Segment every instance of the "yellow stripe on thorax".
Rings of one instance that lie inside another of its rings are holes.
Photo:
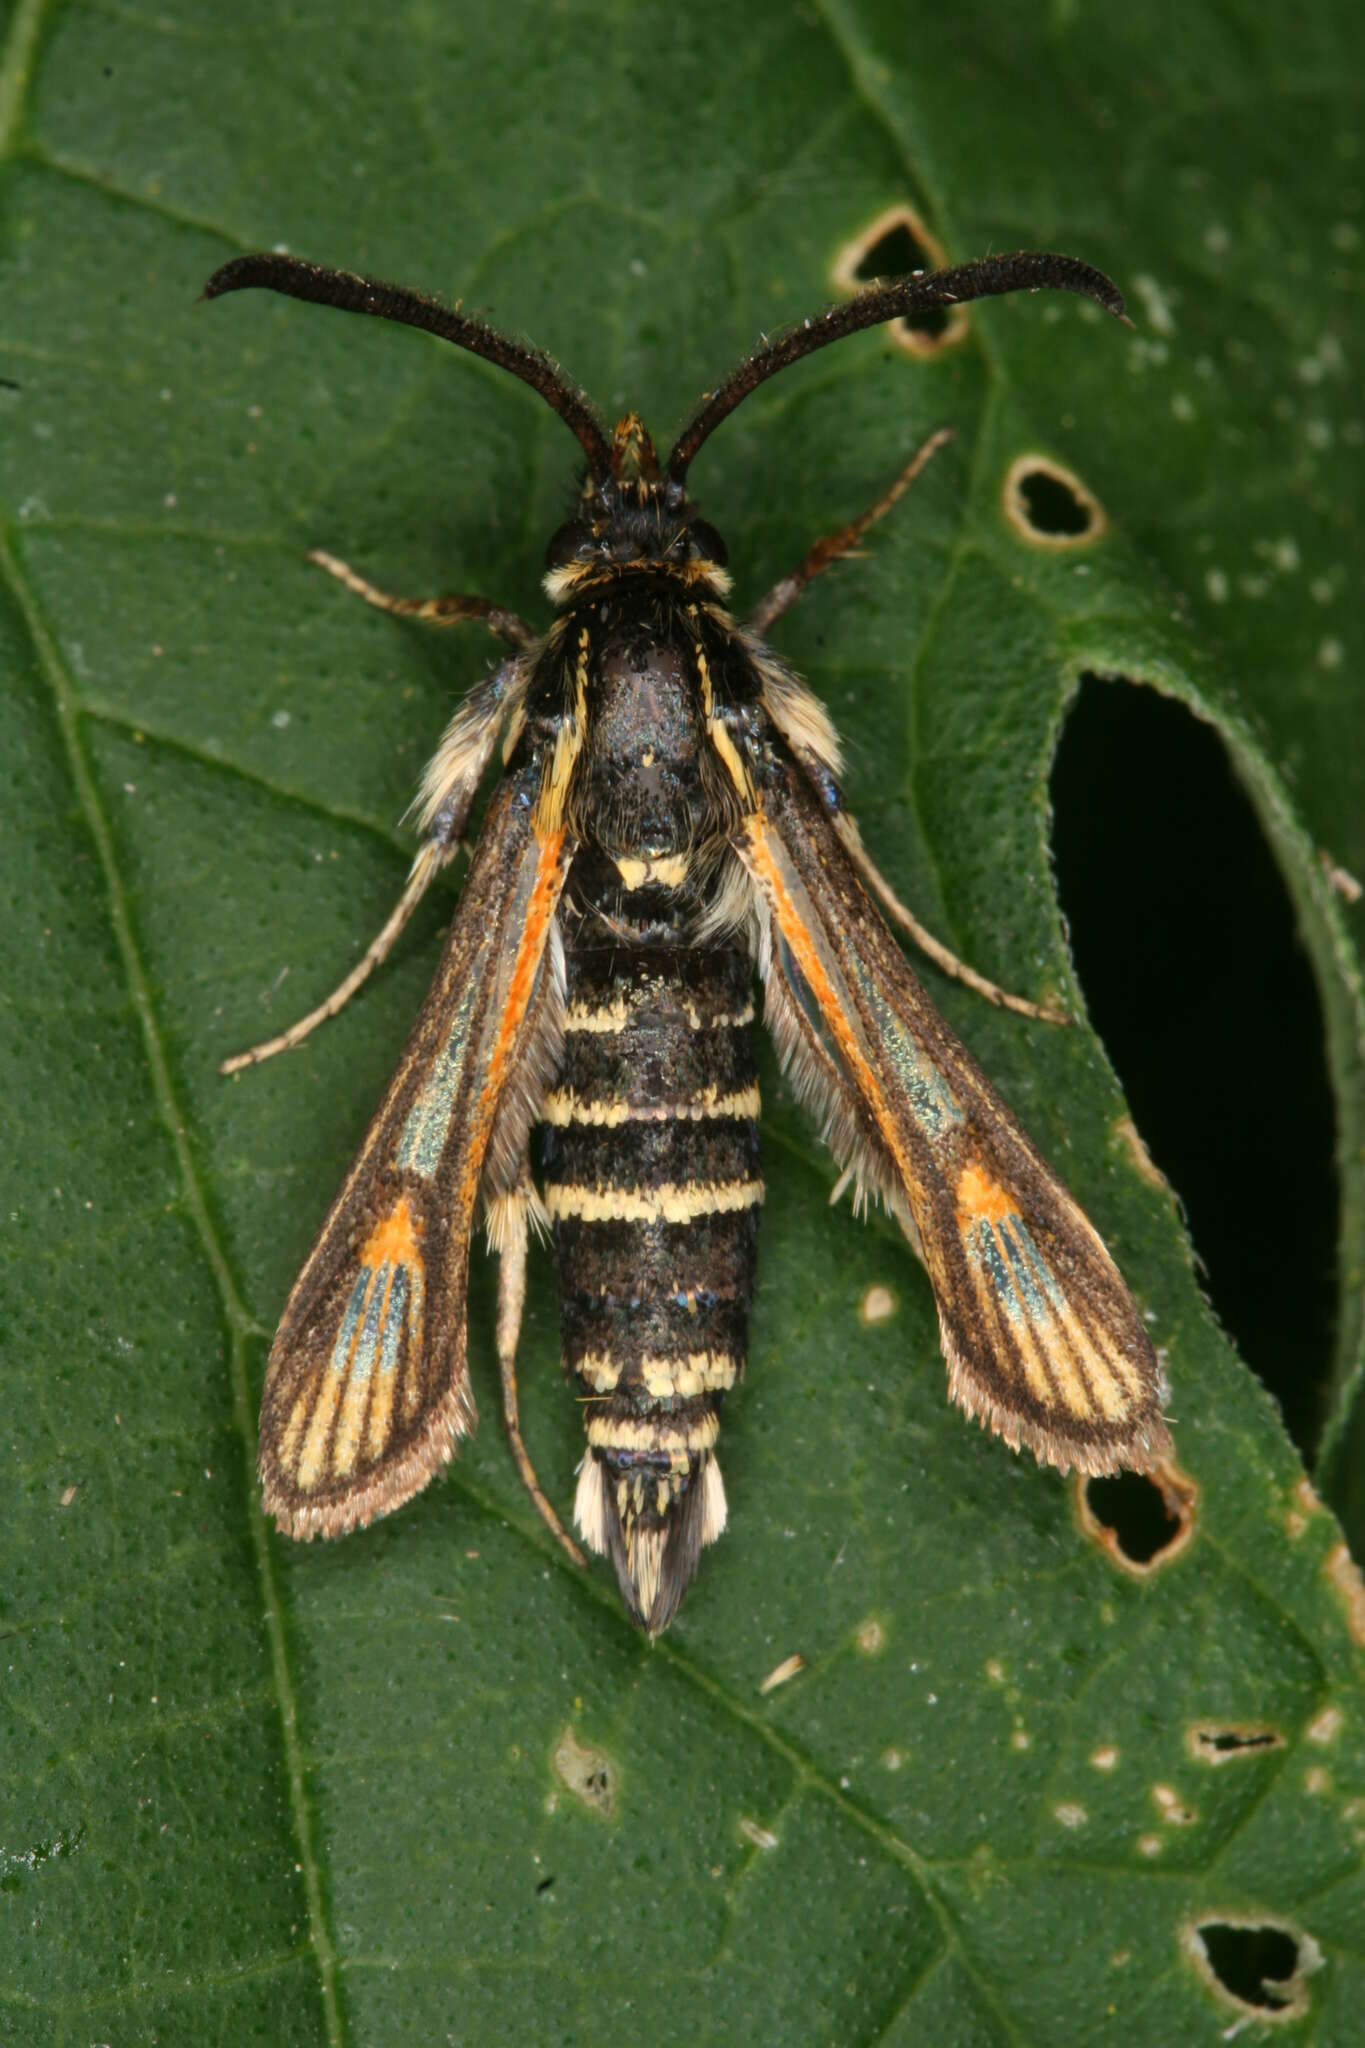
[[[554,748],[544,774],[535,816],[535,833],[543,842],[561,830],[571,775],[586,736],[587,724],[587,690],[591,648],[590,633],[585,625],[580,628],[574,679],[574,700],[571,712],[563,718],[556,732]]]

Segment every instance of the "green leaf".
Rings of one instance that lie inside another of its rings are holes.
[[[850,796],[878,859],[925,919],[979,969],[1027,992],[1072,986],[1047,858],[1046,768],[1066,702],[1086,669],[1176,694],[1222,733],[1273,841],[1320,979],[1340,1115],[1345,1253],[1331,1481],[1362,1527],[1360,982],[1346,923],[1315,854],[1365,875],[1356,700],[1360,310],[1355,11],[1314,0],[1287,36],[1272,11],[889,5],[468,8],[162,4],[152,11],[23,0],[0,17],[0,670],[5,686],[3,864],[12,941],[3,1046],[7,1513],[0,2038],[28,2043],[715,2040],[866,2043],[1211,2039],[1246,2013],[1216,1996],[1192,1951],[1199,1922],[1282,1924],[1300,1945],[1283,2037],[1345,2044],[1359,2028],[1365,1827],[1364,1594],[1266,1395],[1218,1334],[1173,1203],[1117,1136],[1123,1100],[1094,1037],[1022,1024],[935,980],[941,1003],[1111,1242],[1169,1360],[1179,1461],[1196,1490],[1189,1541],[1139,1579],[1085,1530],[1074,1483],[1026,1465],[947,1408],[928,1284],[895,1231],[827,1210],[831,1170],[769,1061],[763,1071],[769,1191],[749,1378],[725,1416],[732,1527],[658,1648],[631,1633],[604,1568],[574,1574],[528,1509],[500,1436],[486,1267],[470,1304],[482,1432],[417,1504],[345,1544],[294,1548],[264,1528],[251,1465],[268,1334],[430,975],[451,896],[428,910],[379,982],[300,1053],[227,1083],[216,1063],[326,992],[387,914],[412,849],[399,818],[452,703],[488,663],[477,635],[425,635],[368,611],[304,563],[321,544],[400,590],[479,589],[540,619],[539,556],[571,489],[574,448],[530,392],[423,337],[259,296],[196,307],[202,279],[231,253],[273,244],[447,293],[551,348],[604,404],[668,428],[759,334],[822,305],[839,251],[886,207],[909,203],[955,259],[1021,243],[1075,250],[1131,289],[1136,334],[1043,297],[972,309],[965,341],[922,361],[866,335],[756,394],[699,459],[693,481],[751,602],[822,532],[856,514],[935,425],[958,435],[857,560],[822,580],[776,633],[848,735]],[[539,1258],[522,1351],[523,1417],[542,1480],[568,1505],[581,1422],[559,1379],[552,1270]],[[1106,510],[1104,539],[1071,554],[1031,547],[1000,515],[1004,472],[1026,451],[1067,464]],[[763,1677],[796,1652],[805,1670],[766,1695]]]

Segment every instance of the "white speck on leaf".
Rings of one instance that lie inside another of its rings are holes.
[[[1147,321],[1154,333],[1163,336],[1169,336],[1176,330],[1169,300],[1155,278],[1146,273],[1138,273],[1133,280],[1134,293],[1140,301]]]
[[[885,1321],[894,1315],[897,1304],[895,1295],[888,1287],[875,1283],[866,1290],[859,1307],[859,1318],[867,1326]]]
[[[1341,1709],[1334,1705],[1325,1708],[1308,1724],[1304,1732],[1307,1740],[1319,1746],[1326,1746],[1335,1741],[1343,1726],[1345,1717]]]

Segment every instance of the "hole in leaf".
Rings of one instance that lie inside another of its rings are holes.
[[[1079,1494],[1081,1524],[1121,1568],[1141,1577],[1167,1565],[1187,1546],[1192,1534],[1197,1490],[1192,1481],[1169,1464],[1150,1475],[1125,1472],[1109,1477],[1082,1477]]]
[[[1124,1473],[1109,1477],[1093,1478],[1086,1481],[1086,1500],[1096,1521],[1113,1535],[1124,1557],[1132,1563],[1146,1565],[1173,1542],[1179,1531],[1179,1520],[1168,1513],[1160,1491],[1144,1474]]]
[[[929,233],[913,209],[904,203],[883,213],[841,250],[833,268],[834,283],[841,292],[852,294],[878,279],[888,281],[920,271],[932,271],[946,266],[946,254],[941,243]],[[890,323],[888,333],[911,354],[931,354],[962,339],[967,329],[967,306],[932,309]]]
[[[552,1889],[556,1880],[552,1874],[539,1881],[536,1887],[537,1895],[543,1895]]]
[[[1263,1727],[1235,1727],[1216,1725],[1199,1725],[1188,1730],[1187,1745],[1192,1756],[1205,1763],[1216,1766],[1247,1758],[1263,1751],[1285,1747],[1285,1737],[1276,1730]]]
[[[1288,1985],[1298,1967],[1298,1943],[1281,1929],[1272,1926],[1238,1927],[1212,1922],[1201,1924],[1199,1930],[1214,1973],[1229,1992],[1246,2003],[1279,2010],[1288,2001]]]
[[[1007,472],[1002,493],[1005,516],[1018,534],[1030,544],[1055,549],[1072,548],[1089,544],[1103,532],[1107,523],[1102,506],[1076,475],[1052,459],[1036,453],[1017,457]]]
[[[1086,533],[1091,525],[1091,511],[1063,478],[1048,470],[1032,469],[1021,477],[1019,486],[1029,524],[1039,533],[1071,536]]]
[[[860,284],[894,278],[937,267],[903,218],[898,219],[867,248],[852,274]],[[902,324],[920,334],[939,339],[947,326],[948,308],[934,308],[908,317]]]
[[[1087,1481],[1087,1499],[1093,1514],[1101,1525],[1111,1530],[1124,1554],[1133,1563],[1147,1564],[1173,1541],[1179,1530],[1179,1520],[1168,1513],[1160,1491],[1144,1474],[1124,1473],[1110,1477],[1095,1478]]]
[[[1181,1197],[1211,1302],[1244,1357],[1279,1400],[1290,1433],[1306,1456],[1314,1446],[1330,1371],[1334,1309],[1333,1265],[1338,1232],[1333,1110],[1319,997],[1277,865],[1215,730],[1157,691],[1087,676],[1066,723],[1052,771],[1053,845],[1059,893],[1087,1003],[1152,1158]]]
[[[1242,2009],[1263,2018],[1299,2018],[1307,2009],[1305,1981],[1322,1963],[1321,1950],[1311,1937],[1277,1923],[1230,1915],[1225,1918],[1202,1920],[1188,1930],[1189,1949],[1200,1969],[1222,1995]]]

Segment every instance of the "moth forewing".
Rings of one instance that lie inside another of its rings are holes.
[[[775,1037],[806,1093],[825,1110],[837,1156],[884,1194],[888,1186],[934,1286],[952,1399],[1016,1447],[1026,1444],[1040,1460],[1093,1473],[1150,1468],[1171,1450],[1161,1411],[1161,1376],[1142,1318],[1100,1237],[926,996],[864,888],[836,824],[836,805],[772,736],[759,808],[747,819],[740,849],[765,906],[778,991]]]
[[[493,797],[439,967],[401,1060],[287,1303],[269,1360],[261,1411],[260,1466],[266,1504],[282,1529],[298,1537],[339,1535],[389,1511],[421,1489],[477,1421],[466,1362],[465,1299],[470,1244],[480,1191],[498,1177],[489,1142],[505,1117],[520,1127],[501,1150],[519,1154],[535,1103],[524,1077],[544,1071],[539,1043],[558,1028],[559,996],[553,985],[553,921],[571,850],[560,833],[542,841],[533,830],[531,800],[539,778],[538,765],[503,782]]]

